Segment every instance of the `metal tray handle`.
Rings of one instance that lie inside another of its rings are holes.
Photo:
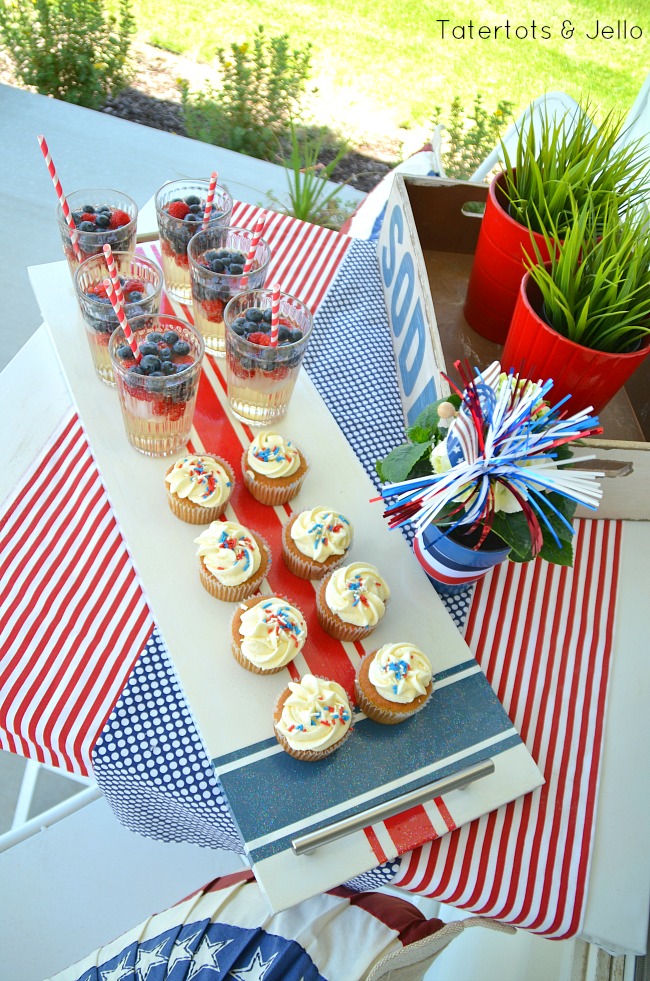
[[[402,811],[449,792],[456,789],[460,789],[495,772],[495,764],[491,758],[464,769],[451,776],[433,782],[353,816],[343,819],[332,824],[292,839],[291,848],[296,855],[308,854],[321,846],[332,842],[351,833],[384,820]]]

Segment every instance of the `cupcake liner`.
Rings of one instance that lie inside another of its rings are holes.
[[[215,460],[222,466],[229,476],[231,485],[229,492],[225,500],[217,506],[205,507],[187,499],[181,498],[171,491],[165,480],[165,485],[169,506],[175,516],[187,523],[196,525],[207,524],[219,519],[224,514],[233,492],[235,481],[234,471],[228,461],[214,454],[195,454],[199,456],[208,457]],[[167,470],[165,476],[174,468],[175,462]]]
[[[325,597],[325,592],[330,575],[328,575],[321,583],[316,596],[317,617],[322,628],[332,637],[342,642],[356,642],[362,640],[371,634],[378,624],[363,626],[348,623],[343,620],[328,607]]]
[[[202,557],[200,557],[200,580],[205,589],[215,598],[228,602],[238,602],[251,596],[259,591],[262,582],[270,571],[272,560],[271,551],[265,539],[256,532],[251,532],[258,544],[262,558],[259,568],[255,574],[243,583],[233,586],[225,586],[208,570]]]
[[[330,556],[323,563],[310,559],[298,550],[290,534],[291,527],[298,514],[292,514],[287,524],[282,527],[282,541],[283,545],[282,558],[290,572],[300,578],[308,580],[321,579],[345,562],[349,549],[340,556]]]
[[[243,478],[246,487],[253,497],[261,503],[268,506],[279,506],[287,503],[297,495],[301,488],[307,474],[309,464],[301,450],[298,448],[301,458],[301,466],[295,475],[276,479],[265,477],[254,472],[247,463],[248,448],[243,451],[241,466]]]
[[[280,692],[276,700],[273,711],[274,734],[280,746],[293,758],[307,762],[316,762],[325,758],[337,750],[346,742],[353,730],[352,723],[339,740],[322,750],[297,750],[290,746],[284,735],[278,728],[276,724],[280,720],[283,703],[290,693],[288,686]],[[316,676],[326,681],[331,680],[322,676]],[[350,708],[352,715],[352,706]]]
[[[256,664],[247,657],[243,650],[239,641],[238,626],[244,611],[239,605],[235,610],[231,620],[231,645],[233,656],[244,668],[255,674],[267,675],[279,673],[291,663],[300,652],[302,648],[298,648],[293,656],[282,664],[274,667],[266,668]],[[257,597],[251,597],[241,603],[246,605],[246,609],[250,609],[259,602],[273,598],[281,599],[298,609],[291,601],[277,593],[273,593],[269,595],[264,594]]]

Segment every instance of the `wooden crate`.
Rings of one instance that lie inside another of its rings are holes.
[[[501,356],[502,346],[481,337],[467,324],[462,311],[482,216],[471,209],[473,202],[485,202],[488,186],[436,178],[409,177],[397,174],[395,179],[378,243],[378,259],[392,335],[405,420],[409,426],[425,405],[450,393],[441,372],[454,374],[454,361],[467,359],[471,366],[484,367]],[[598,458],[585,466],[605,471],[603,500],[597,512],[579,509],[578,516],[587,517],[650,520],[650,414],[648,394],[650,390],[650,358],[601,414],[604,437],[585,441],[585,452],[595,453]]]

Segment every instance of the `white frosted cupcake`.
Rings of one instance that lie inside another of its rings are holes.
[[[338,640],[351,642],[361,640],[372,632],[384,615],[390,595],[390,588],[375,566],[361,562],[357,562],[334,570],[321,584],[317,594],[317,610],[319,622],[325,631]]]
[[[299,492],[308,470],[308,464],[301,450],[289,440],[274,432],[260,432],[244,452],[242,459],[242,472],[245,485],[255,499],[266,505],[275,506],[287,503]]]
[[[273,715],[275,735],[282,748],[294,758],[307,761],[317,761],[324,758],[342,746],[350,734],[352,725],[352,713],[346,691],[336,682],[307,674],[301,678],[300,683],[291,682],[278,698]]]
[[[221,600],[237,602],[251,596],[258,591],[271,566],[271,555],[268,545],[262,537],[236,522],[218,520],[210,524],[194,542],[199,545],[200,578],[203,585],[210,594]]]
[[[300,653],[307,637],[307,626],[300,610],[285,599],[277,596],[257,596],[242,601],[238,606],[232,620],[231,636],[233,655],[242,666],[253,673],[268,674],[279,672]]]
[[[293,515],[283,529],[283,559],[288,569],[294,574],[303,579],[320,579],[343,562],[353,540],[353,527],[348,518],[333,509],[325,507],[317,507]]]
[[[173,513],[182,520],[192,524],[207,524],[221,517],[232,494],[235,480],[233,471],[228,462],[214,455],[185,455],[169,467],[165,475],[165,483],[169,505]]]
[[[365,656],[359,666],[355,683],[355,694],[358,707],[369,718],[381,724],[395,724],[405,720],[420,711],[430,699],[433,688],[433,676],[431,664],[427,656],[418,648],[411,644],[403,643],[387,644]]]

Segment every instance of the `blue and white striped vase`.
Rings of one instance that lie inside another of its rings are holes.
[[[450,538],[437,525],[429,525],[416,533],[413,542],[414,552],[438,592],[442,595],[453,595],[461,592],[482,578],[488,571],[507,559],[510,549],[507,545],[501,548],[482,546],[478,549],[473,549]]]

